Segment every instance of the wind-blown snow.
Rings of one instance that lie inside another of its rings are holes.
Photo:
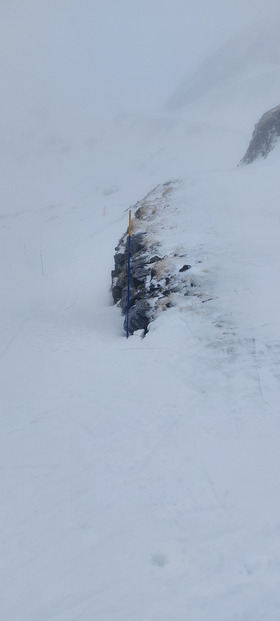
[[[205,120],[196,108],[190,115],[121,115],[99,127],[97,120],[85,134],[57,125],[51,142],[49,132],[19,136],[2,151],[3,162],[10,158],[2,188],[0,235],[2,301],[0,343],[1,383],[0,484],[1,495],[0,616],[3,621],[187,621],[280,621],[280,535],[279,452],[280,419],[279,244],[279,149],[250,167],[236,168],[254,126],[254,98],[243,113],[239,101],[230,108],[235,116],[227,118],[228,102],[224,101],[221,119],[213,109]],[[168,213],[157,213],[158,238],[166,248],[184,250],[191,268],[182,277],[191,278],[198,295],[183,297],[153,322],[144,340],[138,333],[125,340],[120,310],[112,305],[110,285],[114,248],[127,226],[127,209],[160,182],[181,179],[170,198]]]

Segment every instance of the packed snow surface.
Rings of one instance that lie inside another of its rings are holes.
[[[279,324],[279,208],[276,158],[250,167],[200,172],[177,183],[170,197],[169,208],[156,213],[156,224],[163,245],[184,252],[191,267],[185,277],[192,278],[198,295],[184,296],[152,324],[144,340],[139,333],[125,340],[120,310],[112,305],[109,286],[115,244],[127,225],[127,202],[120,208],[120,198],[108,193],[93,211],[94,196],[83,201],[1,214],[2,283],[1,362],[2,417],[1,422],[1,617],[6,621],[72,620],[219,621],[231,620],[278,621],[280,613],[279,577],[280,573],[279,416],[280,343]]]

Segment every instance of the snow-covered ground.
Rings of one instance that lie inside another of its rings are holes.
[[[71,133],[71,139],[57,126],[53,134],[10,136],[1,151],[2,165],[8,160],[2,186],[0,230],[1,280],[0,376],[1,388],[0,484],[1,501],[0,526],[0,621],[280,621],[280,356],[279,147],[267,159],[246,167],[236,167],[247,147],[263,97],[232,102],[233,82],[228,99],[224,96],[219,110],[207,88],[197,106],[155,115],[121,115],[101,127],[96,120],[88,134]],[[128,209],[160,183],[176,179],[167,210],[159,205],[152,224],[162,248],[180,250],[192,268],[181,276],[193,281],[193,295],[178,297],[176,305],[159,316],[144,339],[137,333],[125,340],[120,310],[112,305],[110,282],[114,248],[128,225]],[[232,78],[240,85],[238,70]]]

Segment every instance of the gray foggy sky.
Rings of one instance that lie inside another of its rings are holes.
[[[16,124],[22,118],[40,121],[52,111],[62,117],[69,114],[94,115],[119,111],[153,113],[159,111],[172,91],[204,58],[232,35],[273,10],[279,13],[278,1],[246,0],[93,0],[1,0],[0,6],[1,32],[0,42],[1,60],[1,91],[2,125],[8,122]]]

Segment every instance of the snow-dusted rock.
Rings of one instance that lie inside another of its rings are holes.
[[[129,333],[131,334],[140,329],[146,333],[150,322],[160,313],[175,303],[174,294],[188,295],[189,288],[193,286],[188,277],[182,279],[181,274],[190,269],[191,265],[185,264],[183,260],[184,256],[177,256],[172,249],[164,247],[157,237],[157,229],[156,220],[160,211],[168,209],[168,195],[177,187],[178,181],[161,184],[154,189],[141,201],[136,204],[133,209],[134,216],[132,222],[130,277],[130,296]],[[127,307],[127,272],[128,250],[128,230],[119,241],[114,258],[115,266],[112,272],[112,294],[114,302],[120,305],[123,315],[126,315]],[[123,325],[126,332],[126,317]]]
[[[272,149],[273,149],[280,138],[280,104],[264,114],[255,126],[250,143],[245,155],[239,164],[249,164],[259,157],[266,158]]]

